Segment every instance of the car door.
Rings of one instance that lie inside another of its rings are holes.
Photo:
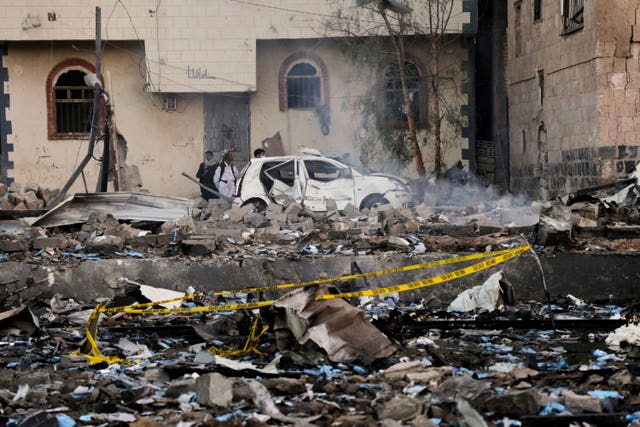
[[[352,178],[351,169],[346,166],[336,162],[332,162],[322,159],[303,159],[304,170],[301,174],[304,173],[303,189],[303,195],[304,205],[311,210],[318,211],[327,211],[327,200],[335,200],[338,209],[343,209],[349,203],[354,203],[354,183]]]
[[[291,159],[265,170],[265,174],[273,181],[273,183],[269,192],[269,197],[275,202],[285,206],[290,199],[302,204],[302,196],[301,183],[299,178],[298,167],[297,163],[295,159]]]

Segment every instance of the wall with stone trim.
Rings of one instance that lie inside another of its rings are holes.
[[[638,117],[640,98],[640,33],[637,29],[639,1],[616,0],[612,1],[595,0],[584,2],[584,28],[569,34],[563,34],[559,2],[552,0],[542,0],[542,21],[534,22],[532,15],[532,0],[509,3],[508,54],[508,79],[510,138],[511,189],[537,197],[549,197],[612,181],[629,173],[640,159],[637,155],[640,142],[640,121]],[[518,3],[520,6],[520,19],[516,19]]]

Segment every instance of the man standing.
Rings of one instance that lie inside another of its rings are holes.
[[[214,160],[213,151],[205,151],[205,160],[199,166],[196,176],[199,180],[200,183],[212,189],[212,190],[216,190],[214,183],[214,174],[216,167],[216,163]],[[208,200],[212,198],[216,198],[218,197],[201,187],[201,194],[203,199]]]
[[[236,180],[238,173],[234,162],[233,153],[227,149],[225,149],[222,154],[222,160],[220,166],[215,171],[213,180],[216,185],[219,192],[223,195],[229,197],[233,197],[235,192]]]

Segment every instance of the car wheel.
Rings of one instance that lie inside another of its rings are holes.
[[[256,211],[260,212],[264,212],[266,210],[267,206],[266,202],[265,201],[261,199],[255,198],[256,199],[251,199],[243,203],[242,206],[253,205]]]
[[[374,194],[367,196],[361,203],[360,208],[362,209],[367,208],[365,209],[370,209],[377,206],[385,204],[388,204],[389,202],[386,198],[379,194]]]

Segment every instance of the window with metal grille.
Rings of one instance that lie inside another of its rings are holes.
[[[295,65],[289,70],[286,77],[287,99],[287,108],[297,108],[302,109],[313,108],[317,105],[321,105],[321,79],[316,68],[310,63],[303,62]]]
[[[382,111],[379,117],[379,125],[383,127],[395,127],[404,126],[408,119],[408,112],[405,105],[398,65],[393,61],[384,69],[382,85]],[[405,64],[405,74],[410,97],[410,111],[417,125],[422,122],[423,114],[420,96],[421,98],[421,77],[417,67],[414,63],[407,61]]]
[[[561,12],[563,20],[563,34],[568,34],[583,28],[584,24],[584,0],[562,0],[562,10]]]
[[[52,89],[53,93],[53,101],[55,124],[55,136],[60,137],[82,137],[88,135],[91,118],[93,99],[93,88],[86,86],[84,80],[85,72],[78,70],[69,70],[59,76]]]

